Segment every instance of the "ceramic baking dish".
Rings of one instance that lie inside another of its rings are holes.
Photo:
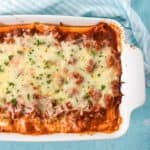
[[[87,134],[58,134],[40,135],[36,136],[28,135],[24,135],[12,133],[0,133],[0,140],[7,141],[61,141],[84,140],[89,140],[108,139],[117,138],[125,134],[129,126],[130,121],[130,117],[133,110],[145,103],[145,85],[144,70],[144,66],[142,54],[140,50],[138,48],[129,46],[126,42],[124,37],[123,36],[122,43],[123,47],[123,51],[121,57],[122,65],[122,69],[123,71],[121,79],[124,83],[123,85],[122,83],[121,90],[123,94],[122,101],[122,102],[120,106],[120,112],[123,119],[123,121],[121,125],[119,130],[113,133],[106,134],[102,133],[95,133],[91,135]],[[14,15],[16,16],[0,16],[0,23],[3,24],[23,24],[37,22],[43,23],[58,24],[61,22],[68,25],[80,26],[93,25],[101,21],[110,22],[120,26],[120,27],[123,33],[124,31],[120,24],[115,21],[109,19],[93,18],[76,17],[66,16],[62,16],[40,15],[22,15],[18,16]]]

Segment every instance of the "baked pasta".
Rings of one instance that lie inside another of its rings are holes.
[[[109,23],[101,22],[96,25],[83,27],[66,26],[62,24],[58,25],[40,24],[36,23],[23,25],[15,25],[1,26],[0,29],[0,132],[11,132],[36,135],[41,134],[64,133],[85,133],[102,132],[109,133],[118,130],[121,122],[121,117],[119,111],[119,105],[121,102],[121,96],[122,96],[120,88],[121,82],[121,61],[120,57],[121,53],[121,31],[116,25]]]

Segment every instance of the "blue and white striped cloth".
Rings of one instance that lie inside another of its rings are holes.
[[[126,30],[126,32],[127,38],[129,42],[134,44],[141,48],[143,52],[145,63],[145,67],[147,83],[150,87],[150,36],[147,30],[137,14],[133,10],[130,5],[130,0],[76,0],[29,0],[31,1],[23,0],[1,0],[0,7],[0,13],[1,15],[22,14],[50,14],[80,16],[97,17],[101,17],[114,19],[118,21],[123,25]]]

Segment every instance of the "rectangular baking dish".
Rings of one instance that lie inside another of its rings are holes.
[[[12,133],[0,133],[0,140],[3,141],[62,141],[85,140],[91,140],[106,139],[110,139],[117,138],[125,134],[129,126],[130,121],[130,117],[133,110],[145,103],[145,85],[144,70],[144,66],[143,59],[141,51],[137,48],[136,47],[132,47],[125,41],[125,37],[123,36],[122,39],[123,51],[121,57],[122,65],[122,69],[123,71],[121,79],[123,83],[121,87],[121,90],[123,94],[121,106],[120,104],[120,113],[123,119],[123,121],[121,125],[119,130],[113,133],[106,134],[102,133],[86,134],[61,134],[37,135],[38,136],[32,135],[24,135]],[[64,24],[76,26],[80,26],[93,25],[101,21],[114,23],[115,24],[120,27],[122,31],[122,35],[125,35],[124,34],[124,30],[121,26],[120,24],[115,21],[110,19],[94,18],[77,17],[65,16],[61,16],[41,15],[16,15],[12,16],[0,16],[0,24],[24,24],[38,22],[43,23],[58,24],[61,22]]]

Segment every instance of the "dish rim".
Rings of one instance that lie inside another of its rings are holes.
[[[91,135],[87,134],[82,134],[78,133],[72,134],[68,133],[60,134],[60,133],[44,135],[36,135],[38,136],[32,135],[24,135],[13,133],[0,133],[0,140],[7,141],[63,141],[84,140],[91,140],[106,139],[110,139],[119,137],[126,133],[127,130],[129,126],[131,112],[135,109],[145,103],[145,87],[143,82],[145,81],[144,74],[144,68],[142,54],[140,50],[136,48],[131,48],[127,42],[126,41],[124,34],[124,30],[123,28],[118,22],[111,19],[99,18],[79,17],[66,16],[50,15],[15,15],[9,16],[11,15],[7,15],[5,16],[0,16],[0,21],[2,24],[6,24],[10,22],[13,24],[12,20],[13,20],[21,24],[26,23],[36,22],[35,19],[40,20],[40,23],[46,23],[45,20],[52,19],[47,22],[48,23],[50,23],[55,24],[61,22],[65,23],[63,24],[69,23],[71,23],[67,25],[77,25],[79,22],[79,25],[83,26],[88,25],[93,25],[99,22],[103,21],[108,23],[112,23],[120,27],[120,28],[122,32],[122,43],[123,47],[122,47],[124,55],[122,53],[121,60],[125,61],[124,58],[130,53],[134,51],[134,55],[140,60],[141,64],[141,82],[143,89],[141,92],[142,96],[142,100],[136,100],[136,104],[135,102],[131,105],[129,105],[127,109],[122,106],[124,104],[123,101],[124,100],[126,95],[122,98],[122,102],[120,106],[120,112],[123,119],[123,121],[119,130],[115,132],[107,134],[103,133],[96,133]],[[126,83],[121,87],[121,92],[122,90],[123,94],[126,87]],[[122,66],[123,71],[127,62],[125,62],[124,67]],[[123,77],[122,81],[123,80],[127,78],[126,77]],[[123,72],[122,76],[124,76],[124,73],[125,72]],[[125,110],[122,112],[123,108]],[[134,97],[133,95],[130,97]]]

